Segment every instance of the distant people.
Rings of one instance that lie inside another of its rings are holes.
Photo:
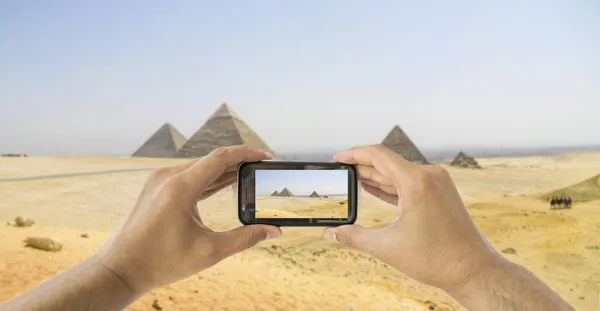
[[[559,209],[564,207],[564,196],[560,196],[562,197],[559,197],[557,201],[557,205]]]
[[[556,197],[556,196],[551,198],[550,201],[551,209],[571,209],[572,207],[572,198],[569,196],[562,195],[564,196]]]

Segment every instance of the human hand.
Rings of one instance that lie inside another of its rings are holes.
[[[264,240],[279,237],[281,232],[278,227],[263,225],[244,226],[227,232],[214,232],[204,225],[197,209],[197,202],[207,198],[236,181],[238,166],[243,162],[250,162],[270,159],[271,156],[262,151],[243,146],[216,149],[205,157],[175,166],[158,169],[151,174],[143,188],[134,208],[122,225],[113,235],[96,256],[99,263],[110,270],[128,286],[134,294],[142,294],[150,290],[190,276],[213,265],[231,255],[251,247]]]
[[[397,207],[395,217],[388,227],[380,229],[365,228],[357,225],[347,225],[326,229],[323,237],[329,241],[346,245],[368,253],[402,272],[417,281],[449,291],[455,291],[488,265],[502,259],[487,242],[472,221],[464,206],[459,194],[446,170],[438,166],[420,166],[411,163],[382,145],[355,147],[335,156],[334,161],[356,165],[359,180],[365,191]]]

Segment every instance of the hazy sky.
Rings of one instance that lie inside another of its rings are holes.
[[[256,196],[270,196],[275,190],[280,191],[285,187],[295,195],[309,196],[315,190],[319,195],[332,194],[347,194],[348,190],[348,171],[344,170],[256,170],[255,174],[256,184]]]
[[[353,145],[379,143],[395,123],[400,125],[421,149],[458,145],[485,146],[543,146],[600,143],[600,1],[530,1],[308,1],[39,1],[0,0],[0,152],[23,152],[31,154],[129,155],[167,120],[189,138],[222,103],[227,102],[276,152],[327,149],[343,149]]]

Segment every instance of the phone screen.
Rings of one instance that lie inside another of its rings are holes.
[[[357,216],[357,180],[354,166],[340,163],[322,162],[260,161],[262,162],[245,163],[241,165],[238,171],[238,217],[243,224],[267,224],[279,226],[333,226],[354,223]]]
[[[344,170],[255,170],[255,193],[255,218],[348,218],[348,171]]]

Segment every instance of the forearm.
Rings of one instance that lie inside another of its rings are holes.
[[[138,298],[124,283],[109,270],[96,262],[95,257],[91,257],[82,263],[70,269],[5,303],[0,306],[0,311],[17,310],[37,311],[66,310],[88,310],[92,311],[115,310],[123,309]]]
[[[510,311],[515,310],[576,310],[571,306],[556,293],[546,285],[532,273],[523,267],[506,260],[498,260],[498,262],[491,265],[476,275],[466,284],[460,289],[456,291],[448,291],[457,301],[470,310]]]

